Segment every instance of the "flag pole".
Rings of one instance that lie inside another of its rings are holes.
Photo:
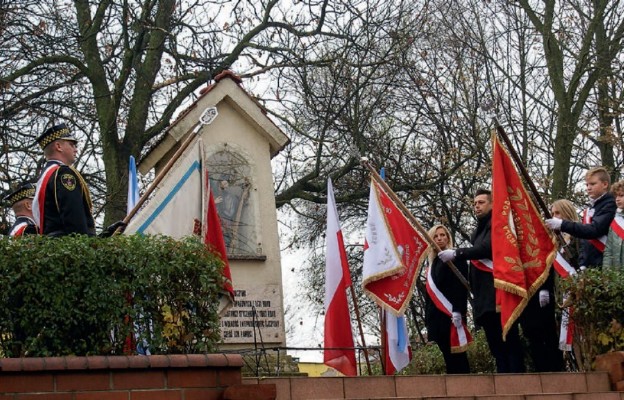
[[[502,139],[506,146],[508,151],[515,163],[532,193],[535,199],[544,213],[545,218],[551,218],[550,211],[540,195],[533,181],[530,177],[521,159],[513,147],[511,141],[498,121],[496,117],[493,118],[498,136]]]
[[[355,291],[352,282],[350,286],[350,291],[353,302],[355,314],[356,314],[356,319],[362,343],[362,346],[364,353],[368,374],[370,376],[372,375],[372,371],[369,358],[368,350],[366,346],[360,315],[358,303],[356,297]]]
[[[428,233],[411,213],[390,187],[387,184],[379,175],[365,157],[362,157],[361,162],[370,172],[373,178],[384,190],[388,194],[410,222],[415,229],[426,239],[429,244],[437,253],[441,251],[439,247],[431,238]],[[457,277],[461,283],[465,286],[469,293],[469,300],[472,300],[472,295],[469,283],[453,263],[449,261],[446,263]]]
[[[530,177],[521,159],[515,150],[509,138],[495,116],[493,119],[498,136],[503,140],[508,151],[520,172],[526,184],[528,185],[533,197],[541,208],[545,219],[553,218],[548,207],[540,195],[533,181]],[[565,244],[565,241],[560,231],[556,231],[555,234],[560,244]],[[560,247],[566,255],[570,255],[569,250],[566,246]]]
[[[202,126],[211,124],[218,115],[217,108],[213,106],[205,109],[199,117],[197,122],[192,125],[185,134],[189,136],[186,139],[159,173],[143,195],[138,200],[132,209],[127,214],[123,221],[126,225],[132,219],[159,184],[180,157],[193,141],[200,130]]]

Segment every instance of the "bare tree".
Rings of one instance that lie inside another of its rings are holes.
[[[35,173],[33,160],[38,158],[38,150],[30,146],[36,136],[52,123],[66,120],[81,137],[82,153],[79,164],[94,189],[99,204],[104,204],[107,222],[125,216],[126,175],[129,154],[137,156],[147,144],[165,130],[179,107],[194,99],[194,92],[217,74],[244,59],[253,61],[261,58],[267,61],[264,68],[248,67],[244,75],[252,76],[277,66],[289,65],[299,46],[314,43],[314,36],[333,35],[323,31],[326,15],[333,12],[326,0],[303,1],[293,5],[274,0],[263,3],[253,2],[151,0],[146,2],[109,0],[61,2],[20,0],[3,5],[0,60],[3,105],[0,114],[4,130],[3,140],[7,150],[2,161],[4,182]],[[29,161],[25,166],[13,164],[15,157]]]

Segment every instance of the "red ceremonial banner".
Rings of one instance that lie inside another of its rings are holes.
[[[365,292],[378,304],[398,316],[402,315],[410,300],[417,275],[425,253],[428,247],[428,243],[413,226],[395,203],[375,180],[371,180],[371,186],[363,271],[363,284]]]
[[[494,285],[497,289],[497,302],[500,306],[503,338],[524,309],[529,300],[546,280],[556,254],[555,238],[545,226],[542,218],[519,176],[509,155],[496,135],[493,141],[493,177],[492,192],[493,198],[492,221],[492,237],[498,239],[492,241]]]

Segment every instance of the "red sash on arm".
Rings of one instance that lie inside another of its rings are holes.
[[[47,185],[50,179],[56,171],[60,168],[59,164],[53,163],[48,165],[41,175],[37,183],[35,197],[33,201],[33,217],[36,224],[39,228],[40,233],[44,234],[44,217],[45,195]]]
[[[606,234],[601,237],[596,239],[589,239],[588,241],[598,250],[602,253],[603,251],[604,253],[607,238]],[[585,209],[583,213],[583,223],[586,224],[591,224],[592,218],[588,213],[588,209]]]
[[[437,287],[432,277],[431,270],[431,265],[427,269],[426,289],[436,307],[450,318],[452,315],[452,304]],[[473,340],[463,320],[461,328],[454,327],[455,325],[451,323],[451,332],[450,339],[451,353],[460,353],[466,351],[467,347]]]
[[[617,236],[624,240],[624,218],[621,214],[616,214],[614,219],[611,224],[610,227]]]

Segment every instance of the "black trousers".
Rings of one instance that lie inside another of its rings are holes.
[[[451,353],[450,344],[450,339],[445,346],[437,342],[436,342],[441,352],[442,352],[446,367],[446,374],[470,374],[470,369],[466,351],[459,353]]]
[[[551,302],[542,308],[537,302],[531,301],[525,309],[519,320],[523,336],[527,339],[529,346],[529,352],[533,361],[534,367],[536,372],[558,372],[564,370],[563,354],[559,347],[559,341],[557,323],[555,315],[554,303]]]
[[[500,313],[492,312],[486,312],[479,317],[475,322],[484,329],[489,348],[495,360],[498,373],[520,373],[525,372],[524,357],[517,321],[512,327],[507,334],[506,341],[502,340],[502,328],[501,324]]]
[[[443,356],[445,363],[447,374],[466,374],[470,373],[470,369],[466,352],[456,353],[451,353],[450,339],[451,333],[451,322],[449,317],[441,313],[439,315],[435,315],[436,319],[432,321],[433,316],[429,316],[430,318],[428,326],[428,329],[431,339],[435,341]]]

